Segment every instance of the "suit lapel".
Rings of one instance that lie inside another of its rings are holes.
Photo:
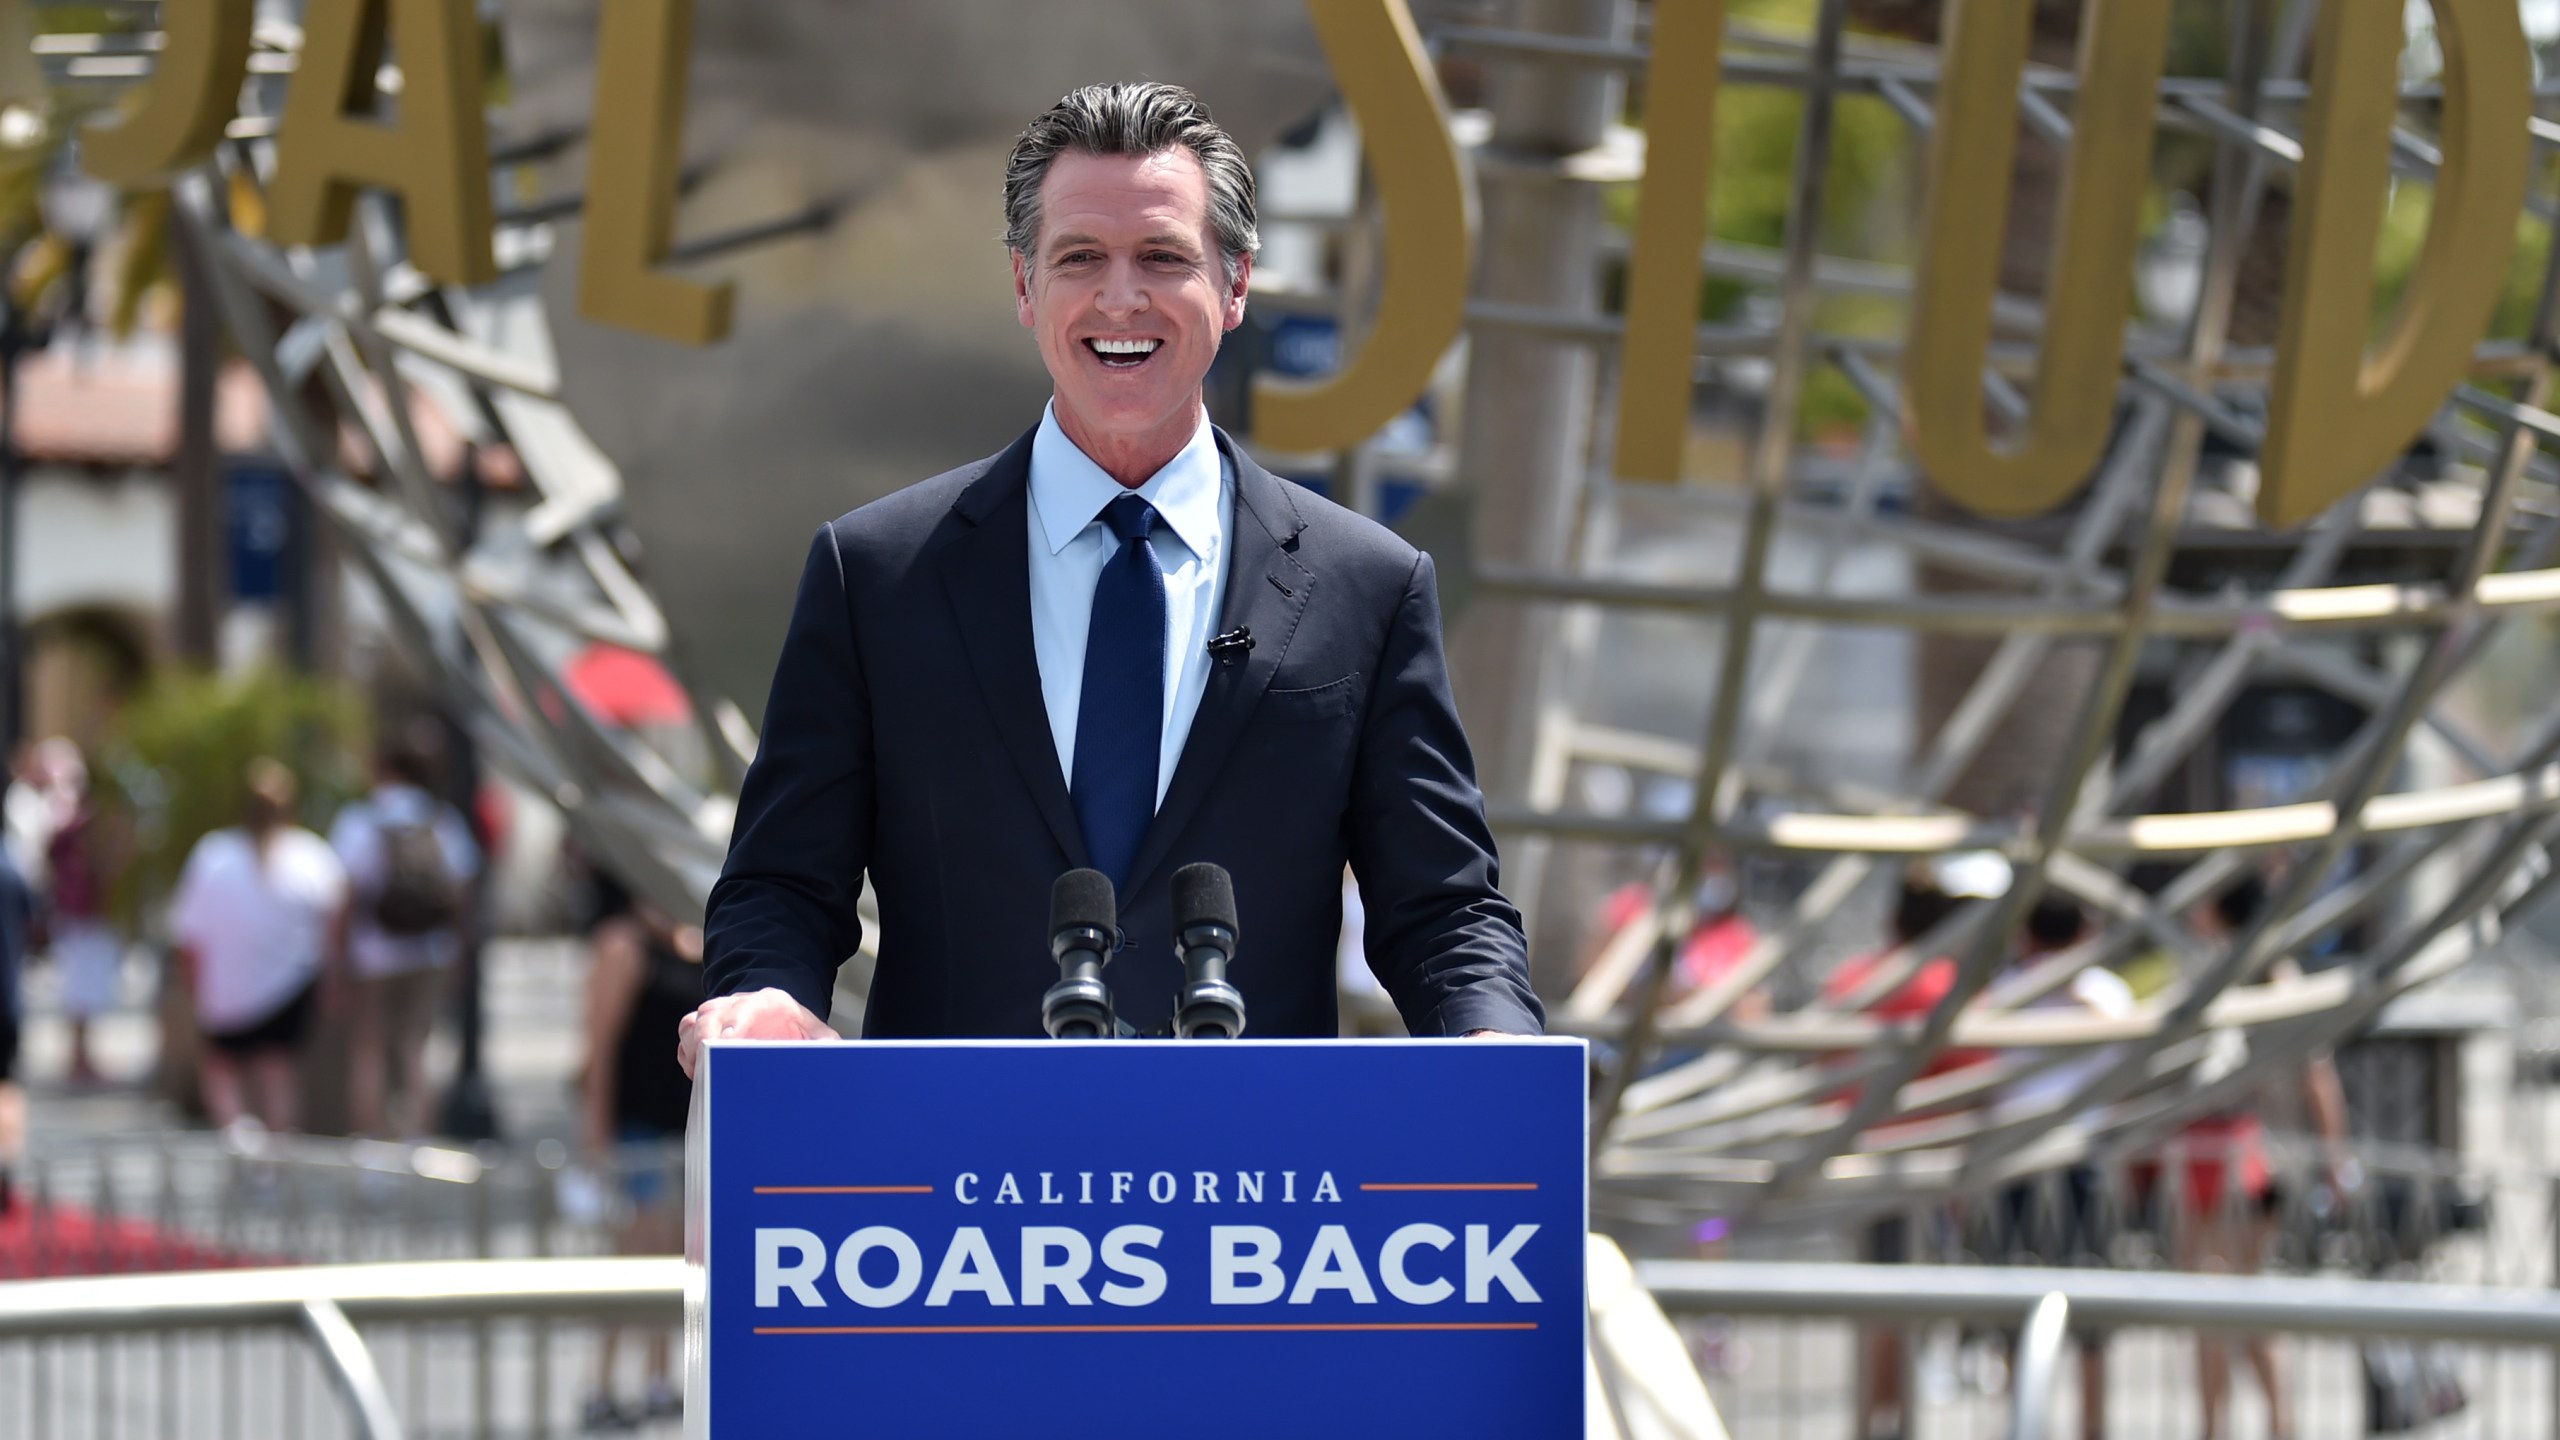
[[[1084,841],[1056,755],[1056,743],[1050,731],[1033,642],[1027,552],[1027,489],[1032,433],[1028,432],[993,460],[953,508],[968,524],[942,553],[944,580],[965,651],[992,721],[1042,817],[1075,867],[1088,865]]]
[[[1284,485],[1238,450],[1222,430],[1217,442],[1234,464],[1237,491],[1229,563],[1217,634],[1248,628],[1255,644],[1240,663],[1215,663],[1168,791],[1142,843],[1132,867],[1132,890],[1165,863],[1174,841],[1205,800],[1225,760],[1269,686],[1295,634],[1316,580],[1294,553],[1303,522]]]

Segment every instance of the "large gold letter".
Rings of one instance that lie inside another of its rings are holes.
[[[1445,101],[1404,0],[1309,0],[1309,10],[1341,91],[1357,118],[1385,214],[1382,297],[1375,324],[1358,354],[1326,381],[1307,387],[1263,378],[1254,389],[1255,440],[1278,451],[1344,448],[1368,437],[1418,397],[1461,324],[1470,269],[1471,201],[1467,174],[1449,132]]]
[[[270,235],[285,245],[329,245],[344,239],[358,189],[375,186],[402,194],[412,260],[420,270],[446,283],[475,284],[493,279],[492,210],[480,28],[473,0],[309,0],[299,70],[290,87],[278,130],[276,170],[270,187]],[[394,127],[355,116],[372,105],[374,73],[384,53],[386,7],[400,65],[399,123]]]
[[[138,102],[119,125],[89,124],[82,129],[81,157],[85,168],[98,178],[127,187],[157,184],[210,158],[238,107],[251,45],[255,0],[177,0],[162,7],[163,43],[151,79],[137,89]]]
[[[2379,346],[2367,353],[2376,241],[2384,213],[2403,21],[2397,4],[2324,3],[2314,47],[2315,70],[2297,190],[2285,297],[2257,504],[2262,518],[2279,527],[2309,519],[2371,479],[2421,431],[2467,368],[2502,287],[2527,180],[2529,149],[2528,53],[2513,0],[2434,0],[2444,55],[2443,157],[2418,265]]]
[[[0,0],[0,109],[21,109],[31,116],[44,114],[54,98],[32,49],[37,31],[36,18],[29,0]],[[11,137],[9,163],[13,163],[32,150],[39,160],[47,156],[37,148],[42,136],[19,134]]]
[[[1679,480],[1694,389],[1694,353],[1713,155],[1713,130],[1725,5],[1722,0],[1656,0],[1646,83],[1646,158],[1630,259],[1620,373],[1615,472],[1630,479]]]
[[[694,0],[610,0],[602,12],[580,269],[580,311],[589,319],[686,344],[707,344],[728,334],[734,288],[690,282],[656,271],[669,251],[678,178]]]
[[[1932,177],[1903,379],[1905,411],[1920,464],[1938,492],[1979,513],[2009,517],[2048,509],[2083,484],[2101,455],[2112,421],[2144,177],[2150,170],[2157,86],[2163,66],[2170,7],[2168,0],[2094,0],[2084,21],[2071,151],[2045,308],[2040,364],[2028,434],[2019,442],[1994,446],[1988,434],[1982,389],[2015,155],[2020,83],[2035,5],[2032,0],[1959,0],[1952,12],[1932,147]]]

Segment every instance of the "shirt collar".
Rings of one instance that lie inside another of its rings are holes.
[[[1081,450],[1060,427],[1051,402],[1034,437],[1030,471],[1032,497],[1050,553],[1057,554],[1097,519],[1108,502],[1128,491]],[[1162,522],[1198,558],[1214,555],[1223,485],[1223,462],[1204,408],[1190,442],[1135,492],[1153,504]]]

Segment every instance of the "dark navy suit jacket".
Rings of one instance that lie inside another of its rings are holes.
[[[857,894],[869,871],[882,932],[864,1034],[885,1037],[1039,1036],[1041,995],[1058,977],[1046,934],[1051,881],[1088,860],[1047,721],[1033,647],[1026,541],[1030,433],[998,455],[910,487],[822,527],[807,561],[723,874],[710,895],[706,924],[708,994],[778,987],[824,1016],[838,964],[858,947]],[[1169,877],[1182,864],[1213,861],[1233,874],[1242,937],[1230,976],[1247,995],[1252,1036],[1336,1034],[1335,955],[1345,861],[1361,884],[1369,959],[1415,1035],[1540,1031],[1517,911],[1497,890],[1497,859],[1445,672],[1432,562],[1387,530],[1267,473],[1219,433],[1238,490],[1220,630],[1250,629],[1254,647],[1239,662],[1215,664],[1170,786],[1137,856],[1119,914],[1131,941],[1106,970],[1122,1018],[1147,1031],[1168,1016],[1182,973],[1171,948]]]

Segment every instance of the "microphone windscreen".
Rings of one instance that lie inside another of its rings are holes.
[[[1090,927],[1108,932],[1116,929],[1116,901],[1113,886],[1108,876],[1094,869],[1074,869],[1060,875],[1053,884],[1050,913],[1051,934],[1071,928]]]
[[[1185,866],[1173,873],[1171,890],[1174,927],[1177,933],[1195,924],[1210,922],[1222,925],[1232,933],[1239,929],[1236,904],[1230,874],[1220,866],[1203,862]]]

